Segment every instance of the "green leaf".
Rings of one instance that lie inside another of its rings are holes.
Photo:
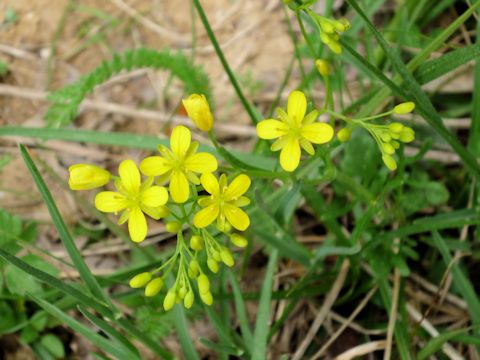
[[[28,325],[24,327],[23,328],[20,334],[20,339],[23,343],[28,344],[32,343],[34,341],[39,337],[39,332],[32,326]]]
[[[65,357],[65,353],[64,346],[60,339],[56,336],[52,334],[47,334],[43,336],[42,337],[40,341],[43,346],[56,358],[58,359],[63,358]]]
[[[200,337],[200,342],[206,347],[217,352],[218,353],[222,353],[235,356],[238,357],[242,356],[244,354],[243,350],[225,343],[216,343],[207,339]]]
[[[245,303],[241,292],[240,285],[234,273],[229,271],[228,274],[232,288],[237,317],[239,322],[240,328],[244,342],[245,347],[251,351],[251,345],[253,342],[253,335],[249,325],[248,319],[246,311]]]
[[[55,226],[66,249],[81,277],[85,282],[93,295],[113,309],[114,312],[119,312],[110,301],[85,263],[68,230],[61,216],[50,192],[36,166],[28,153],[27,149],[22,145],[20,145],[20,150],[25,163],[33,178],[39,190],[51,216]]]
[[[184,309],[181,303],[177,305],[173,307],[175,308],[172,310],[175,320],[174,324],[182,347],[182,351],[186,359],[199,360],[200,358],[192,342],[192,340],[189,334],[187,322]]]
[[[455,330],[446,331],[436,336],[426,343],[417,354],[417,360],[424,360],[428,359],[438,351],[440,350],[444,343],[449,341],[456,336],[457,336],[469,330],[467,329],[459,329]]]
[[[278,252],[275,248],[270,254],[266,272],[264,279],[260,296],[259,305],[255,327],[254,338],[252,345],[252,355],[251,360],[262,360],[266,358],[267,343],[270,325],[270,311],[272,292],[273,276],[276,269],[278,257]]]
[[[39,331],[43,331],[46,325],[47,325],[48,317],[46,313],[42,311],[37,311],[30,319],[30,323],[35,330]]]

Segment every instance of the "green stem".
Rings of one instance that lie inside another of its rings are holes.
[[[199,0],[193,0],[193,3],[199,15],[203,25],[212,44],[229,78],[243,106],[254,124],[258,123],[259,119],[256,113],[249,102],[248,102],[243,93],[238,82],[229,65],[219,45]]]

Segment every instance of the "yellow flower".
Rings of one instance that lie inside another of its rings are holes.
[[[228,185],[226,174],[221,174],[219,182],[212,173],[206,173],[201,175],[201,182],[204,188],[210,195],[202,197],[198,200],[199,205],[205,208],[195,214],[193,221],[195,226],[199,228],[203,228],[209,225],[217,218],[217,225],[221,227],[224,226],[225,221],[228,221],[232,226],[238,230],[243,231],[250,225],[250,220],[248,216],[240,207],[246,206],[251,202],[248,198],[242,195],[247,191],[250,186],[251,182],[249,177],[243,174],[239,175]]]
[[[265,139],[274,139],[278,138],[271,147],[271,151],[277,151],[281,149],[280,159],[280,163],[283,169],[290,172],[295,170],[299,164],[301,153],[301,147],[310,155],[316,153],[311,143],[318,144],[328,143],[332,138],[334,133],[333,129],[329,124],[315,122],[318,115],[318,111],[314,110],[305,116],[307,105],[307,101],[305,95],[300,91],[293,91],[289,96],[287,106],[287,113],[282,109],[278,109],[278,113],[280,120],[272,119],[263,120],[257,124],[257,133],[260,138]]]
[[[211,154],[203,152],[197,154],[198,142],[191,142],[191,135],[190,130],[183,126],[178,126],[173,129],[170,140],[170,144],[171,150],[162,145],[158,145],[158,149],[162,156],[153,156],[145,158],[140,165],[140,169],[145,176],[162,176],[162,179],[170,179],[169,189],[172,199],[177,203],[183,203],[188,200],[190,191],[189,186],[189,182],[198,185],[200,181],[196,173],[209,173],[215,171],[218,166],[216,158]]]
[[[122,224],[128,220],[128,228],[131,239],[135,242],[140,242],[144,240],[147,234],[147,222],[144,213],[157,220],[167,215],[168,211],[164,206],[168,200],[168,194],[166,188],[159,186],[152,186],[153,182],[153,178],[149,178],[142,183],[140,173],[135,163],[131,160],[123,160],[119,167],[119,179],[115,181],[115,186],[118,192],[110,191],[106,191],[98,193],[95,198],[95,207],[102,212],[110,212],[115,213],[123,211],[118,224]]]
[[[213,123],[213,116],[210,109],[207,99],[204,95],[196,94],[192,94],[186,99],[182,100],[183,105],[188,115],[199,129],[203,131],[208,131],[212,129]]]
[[[95,165],[83,164],[76,164],[69,167],[69,187],[73,190],[89,190],[100,187],[107,184],[110,181],[111,175],[108,171],[101,168]]]

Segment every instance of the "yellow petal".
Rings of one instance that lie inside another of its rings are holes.
[[[194,154],[190,156],[185,160],[184,165],[188,170],[199,173],[210,173],[216,171],[218,167],[218,164],[216,159],[213,155],[208,153],[203,152],[201,153]]]
[[[271,119],[267,119],[259,122],[256,128],[258,137],[264,139],[274,139],[285,135],[287,129],[286,124],[278,120]]]
[[[271,145],[270,149],[275,152],[280,150],[284,147],[288,140],[288,137],[285,136],[278,139]]]
[[[225,204],[223,210],[226,217],[228,221],[232,226],[238,230],[243,231],[247,229],[250,224],[250,220],[247,214],[241,209],[233,205],[229,204]]]
[[[142,173],[146,176],[158,176],[163,174],[167,172],[172,168],[170,162],[164,158],[159,156],[151,156],[151,157],[144,158],[140,164],[140,169]]]
[[[142,204],[141,209],[142,211],[153,219],[158,220],[165,217],[170,213],[169,209],[165,206],[161,206],[153,208],[154,207],[148,207]]]
[[[201,183],[205,190],[212,195],[217,196],[219,195],[219,184],[216,177],[213,174],[209,173],[203,173],[201,177]]]
[[[187,179],[184,173],[180,171],[174,171],[170,179],[170,184],[169,186],[170,194],[174,202],[179,203],[183,203],[187,201],[189,196],[189,184]]]
[[[106,212],[117,212],[122,210],[126,208],[128,204],[126,197],[116,192],[110,191],[105,191],[97,194],[95,198],[95,206],[99,211]]]
[[[146,219],[143,213],[139,207],[135,207],[130,209],[130,213],[128,221],[128,227],[130,236],[133,242],[142,242],[145,238],[147,234],[147,224]]]
[[[312,111],[306,115],[302,122],[303,125],[306,125],[314,122],[317,118],[319,114],[317,110],[314,110]]]
[[[129,216],[129,212],[128,210],[124,210],[121,215],[117,223],[118,225],[122,225],[127,221]]]
[[[119,169],[119,174],[121,181],[121,183],[126,191],[133,194],[137,193],[139,191],[141,180],[140,173],[134,161],[130,160],[125,160],[120,163]]]
[[[308,124],[302,127],[301,131],[301,135],[309,141],[316,144],[321,144],[329,142],[333,137],[334,132],[333,128],[329,124],[321,123],[316,123]]]
[[[191,134],[189,129],[184,126],[176,126],[173,130],[171,135],[170,142],[171,148],[174,154],[178,157],[183,158],[187,152],[190,146],[191,140]]]
[[[111,174],[107,171],[95,165],[85,164],[76,164],[69,167],[69,185],[72,190],[90,190],[95,188],[100,187],[106,184],[110,181]]]
[[[300,124],[304,117],[306,112],[307,106],[307,101],[305,95],[300,91],[295,91],[291,92],[288,98],[287,109],[287,113],[290,119],[296,123]]]
[[[196,213],[193,219],[193,221],[194,225],[198,228],[203,228],[209,225],[218,217],[219,211],[219,207],[216,205],[211,205]]]
[[[299,164],[301,152],[300,146],[298,140],[294,138],[290,138],[286,143],[282,149],[280,156],[280,164],[282,168],[286,171],[291,172],[297,168]]]
[[[301,138],[300,141],[300,145],[308,154],[313,156],[315,153],[315,151],[312,145],[309,141],[304,138]]]
[[[168,200],[168,195],[167,191],[164,187],[156,186],[151,186],[141,193],[141,201],[142,205],[149,207],[156,207],[161,206],[166,204]]]
[[[226,201],[239,198],[241,196],[247,191],[251,184],[251,180],[250,179],[247,175],[241,174],[240,174],[233,180],[227,188],[224,194],[224,197]]]
[[[202,207],[206,207],[211,205],[215,203],[217,201],[211,196],[200,196],[198,200],[198,204]]]

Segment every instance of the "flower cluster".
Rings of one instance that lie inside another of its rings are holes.
[[[218,167],[216,157],[206,152],[197,152],[199,144],[191,139],[190,130],[183,126],[178,126],[173,129],[170,139],[170,146],[158,145],[159,155],[150,156],[142,160],[138,168],[133,160],[125,160],[120,163],[117,176],[112,175],[106,170],[94,165],[86,164],[77,164],[70,167],[69,185],[72,190],[89,190],[105,186],[112,180],[115,191],[101,191],[95,195],[95,207],[102,212],[120,214],[119,225],[128,222],[129,237],[135,242],[141,242],[146,238],[148,231],[146,215],[155,220],[166,218],[166,230],[177,233],[177,245],[174,254],[159,267],[136,275],[130,282],[131,288],[144,288],[145,296],[149,297],[157,295],[166,284],[170,284],[163,301],[163,308],[167,311],[181,301],[186,308],[192,307],[195,297],[195,292],[192,284],[196,283],[200,299],[209,306],[214,302],[205,268],[216,274],[220,263],[232,268],[235,262],[232,253],[221,239],[230,239],[231,243],[239,247],[245,247],[248,243],[247,239],[236,231],[244,231],[250,226],[250,220],[246,212],[240,208],[249,205],[250,201],[245,195],[251,184],[250,178],[244,174],[238,174],[229,183],[227,174],[221,174],[219,180],[214,174]],[[194,94],[182,101],[186,111],[198,128],[204,131],[211,131],[213,124],[213,116],[205,96]],[[216,224],[216,229],[209,228],[212,223]],[[187,232],[190,239],[188,243],[185,239]],[[177,276],[171,277],[172,271]]]
[[[339,19],[339,20],[327,18],[316,13],[308,9],[307,12],[315,22],[319,30],[320,38],[323,43],[329,47],[331,51],[338,55],[342,53],[342,48],[340,44],[340,35],[347,30],[351,26],[348,20],[344,18]]]

